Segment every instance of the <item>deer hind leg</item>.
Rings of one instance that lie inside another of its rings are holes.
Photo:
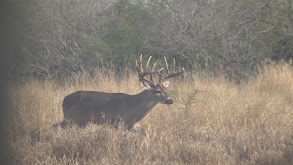
[[[53,125],[53,129],[56,130],[58,130],[59,126],[62,128],[64,128],[69,125],[69,122],[65,120],[64,119],[61,123],[55,124]]]
[[[69,122],[65,120],[63,120],[60,124],[61,128],[65,128],[66,126],[70,125],[70,122]]]

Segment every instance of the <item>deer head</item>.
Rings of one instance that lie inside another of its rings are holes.
[[[169,73],[169,69],[167,61],[165,55],[164,58],[166,68],[166,72],[164,74],[163,72],[163,68],[156,70],[155,71],[156,64],[155,62],[151,70],[152,71],[148,71],[148,67],[152,56],[149,57],[147,62],[146,65],[145,69],[143,68],[142,63],[142,54],[140,57],[139,64],[136,60],[136,68],[138,73],[139,81],[140,85],[150,92],[154,98],[154,100],[158,101],[159,103],[168,104],[173,104],[174,100],[175,99],[170,98],[167,93],[166,91],[170,83],[170,81],[165,81],[166,79],[177,76],[182,75],[184,71],[184,67],[180,68],[179,66],[179,70],[176,73],[175,69],[176,65],[175,64],[175,60],[173,57],[173,69],[172,73]],[[153,75],[156,75],[154,74],[158,74],[159,78],[157,83],[153,81]],[[145,78],[148,74],[150,78]]]

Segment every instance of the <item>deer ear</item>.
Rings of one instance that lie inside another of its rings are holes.
[[[146,89],[150,89],[151,88],[151,84],[148,83],[148,82],[141,80],[139,80],[140,86],[144,87]]]
[[[164,81],[162,85],[166,88],[168,88],[168,87],[170,83],[170,81],[165,81],[165,83]]]

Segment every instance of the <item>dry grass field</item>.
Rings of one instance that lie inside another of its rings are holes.
[[[139,133],[122,129],[116,129],[106,125],[100,126],[92,124],[83,129],[74,127],[56,131],[52,129],[52,125],[63,120],[62,107],[62,101],[65,96],[77,90],[89,90],[135,94],[144,90],[138,85],[137,75],[133,73],[118,79],[114,74],[104,75],[98,72],[91,76],[87,74],[76,75],[63,82],[55,80],[39,80],[28,78],[22,83],[10,84],[10,93],[11,109],[9,113],[9,135],[13,164],[118,164],[197,164],[210,165],[223,164],[244,165],[293,164],[293,73],[292,64],[283,63],[264,68],[258,76],[242,84],[235,84],[221,77],[213,78],[206,76],[190,75],[185,77],[184,81],[177,79],[171,80],[169,92],[176,102],[170,106],[158,104],[139,124],[149,133],[147,137]]]

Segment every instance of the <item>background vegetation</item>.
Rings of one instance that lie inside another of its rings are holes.
[[[183,1],[171,0],[150,0],[146,1],[138,0],[91,0],[83,1],[67,0],[63,1],[57,0],[30,0],[21,3],[27,16],[23,38],[18,40],[19,48],[16,52],[17,56],[15,66],[11,69],[19,75],[33,75],[37,77],[58,76],[65,76],[84,70],[91,72],[96,68],[115,66],[116,71],[120,71],[127,66],[133,66],[135,60],[141,54],[154,56],[157,60],[164,56],[175,57],[180,64],[189,70],[195,70],[199,72],[211,72],[217,74],[221,73],[232,79],[240,81],[252,75],[256,75],[257,67],[262,66],[265,59],[270,59],[275,61],[292,59],[293,50],[293,17],[292,0],[269,0],[265,1],[243,0],[239,1],[225,0],[187,0]]]

